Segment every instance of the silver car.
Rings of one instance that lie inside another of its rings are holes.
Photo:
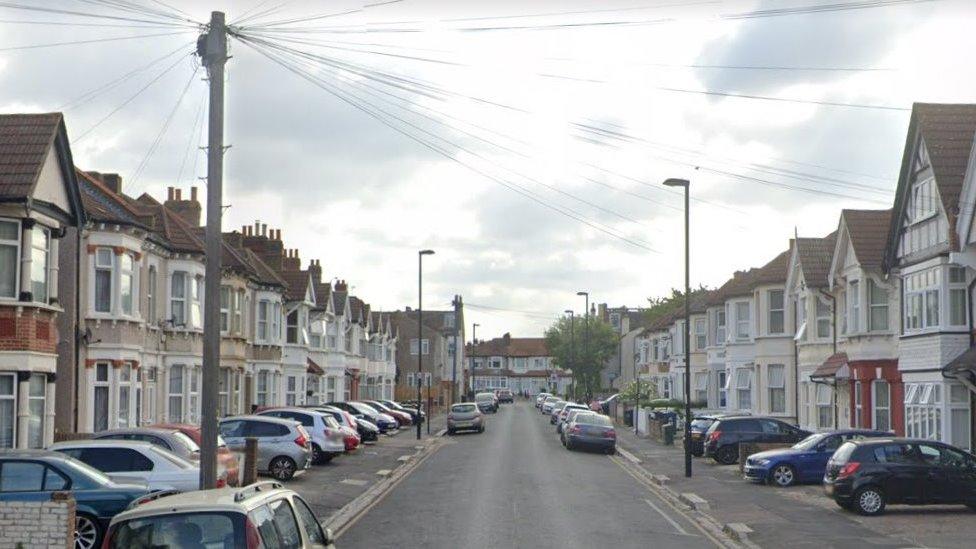
[[[562,409],[566,406],[572,403],[565,401],[558,401],[551,407],[550,416],[550,424],[556,424],[557,419]]]
[[[553,396],[550,396],[545,398],[541,405],[540,409],[543,414],[551,414],[553,406],[557,403],[563,401],[557,397]]]
[[[331,415],[311,409],[293,408],[275,408],[262,411],[257,415],[290,419],[297,421],[310,433],[313,453],[312,460],[314,464],[323,464],[344,453],[345,449],[344,434],[339,425]]]
[[[461,430],[473,430],[482,433],[485,429],[485,418],[483,414],[475,403],[459,403],[452,405],[447,417],[447,431],[450,436]]]
[[[561,434],[565,426],[570,420],[574,412],[582,412],[580,411],[590,412],[589,408],[585,405],[570,403],[565,406],[557,416],[556,423],[556,430],[557,434]]]
[[[293,420],[262,416],[251,415],[225,418],[220,421],[219,428],[220,434],[233,452],[244,452],[246,438],[253,437],[258,439],[257,471],[268,474],[278,480],[287,481],[296,475],[301,474],[310,466],[312,454],[311,439],[308,433],[301,424]]]
[[[102,431],[94,434],[92,440],[119,440],[148,442],[170,451],[183,458],[191,461],[198,462],[200,449],[196,442],[185,434],[175,429],[151,427],[136,427],[132,428],[124,428]]]

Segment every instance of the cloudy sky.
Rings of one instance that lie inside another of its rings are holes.
[[[912,102],[976,102],[976,77],[969,53],[976,50],[976,7],[969,0],[559,0],[404,0],[396,2],[269,0],[127,0],[148,9],[184,12],[190,20],[206,21],[211,10],[223,10],[249,42],[232,39],[227,81],[226,231],[258,220],[282,231],[287,247],[300,249],[302,260],[321,259],[327,277],[345,278],[374,309],[416,306],[417,249],[437,250],[425,263],[425,307],[444,308],[456,293],[467,301],[466,321],[480,323],[479,335],[538,335],[563,309],[583,309],[577,290],[589,290],[593,301],[634,307],[683,283],[682,197],[659,183],[669,176],[692,180],[692,284],[720,285],[736,270],[760,265],[787,247],[791,235],[821,236],[835,229],[840,209],[890,207]],[[76,163],[84,169],[121,172],[126,192],[164,197],[166,186],[202,184],[206,162],[199,150],[206,84],[191,51],[198,30],[169,19],[113,8],[107,0],[54,0],[22,3],[71,13],[0,8],[0,112],[64,111]],[[826,4],[878,5],[868,9],[816,10]]]

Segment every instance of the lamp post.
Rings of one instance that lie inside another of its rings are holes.
[[[574,335],[575,315],[573,310],[565,310],[565,314],[569,314],[570,318],[570,369],[571,371],[575,370],[575,337]],[[551,380],[547,382],[551,385]]]
[[[477,344],[476,334],[477,328],[481,325],[477,323],[473,323],[472,340],[472,361],[470,370],[471,374],[470,384],[470,388],[472,399],[474,392],[474,362],[473,355],[475,348]]]
[[[684,179],[668,178],[663,184],[670,187],[680,187],[684,189],[685,260],[685,281],[684,308],[685,318],[683,343],[685,352],[685,413],[684,436],[685,468],[685,477],[692,477],[691,440],[691,430],[690,387],[691,383],[690,366],[690,276],[689,272],[690,256],[690,219],[689,204],[690,182]]]
[[[434,250],[427,250],[422,250],[418,252],[418,343],[417,347],[418,353],[417,401],[417,416],[421,418],[421,406],[422,394],[421,392],[423,375],[422,361],[423,355],[422,334],[423,330],[422,315],[422,276],[423,256],[428,255],[434,255]],[[417,421],[416,436],[417,440],[421,440],[421,422]],[[428,426],[432,417],[428,417],[427,420]],[[431,413],[430,408],[427,413]]]
[[[590,314],[589,305],[589,294],[586,290],[577,292],[577,296],[581,296],[585,297],[584,324],[583,356],[585,361],[589,361],[588,350],[588,334],[589,336],[588,322]]]

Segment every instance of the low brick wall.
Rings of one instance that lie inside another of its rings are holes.
[[[744,468],[746,459],[749,455],[760,452],[773,449],[787,448],[792,446],[792,443],[739,443],[739,468],[740,472],[744,472]]]
[[[54,492],[49,501],[0,501],[0,549],[42,548],[73,549],[74,543],[75,501],[69,492]]]

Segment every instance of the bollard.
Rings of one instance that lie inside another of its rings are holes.
[[[257,478],[257,459],[258,441],[256,437],[247,437],[245,440],[243,471],[241,486],[247,486],[256,482]]]

